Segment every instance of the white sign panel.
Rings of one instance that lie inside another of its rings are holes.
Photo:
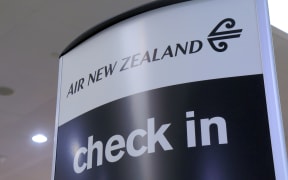
[[[268,63],[273,61],[269,30],[269,23],[265,14],[266,6],[262,1],[244,0],[197,0],[178,3],[156,2],[142,8],[152,7],[149,11],[142,12],[141,8],[130,12],[138,15],[119,15],[119,21],[113,23],[62,55],[60,61],[57,123],[57,145],[55,149],[55,170],[52,177],[56,180],[86,180],[91,179],[124,180],[163,180],[172,179],[227,180],[248,179],[283,180],[287,179],[284,143],[281,122],[276,82],[273,78],[273,66]]]

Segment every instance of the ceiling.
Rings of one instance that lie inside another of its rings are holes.
[[[51,173],[56,104],[58,72],[58,57],[62,50],[73,40],[78,36],[91,27],[111,17],[152,0],[123,0],[115,5],[115,1],[111,0],[100,1],[86,0],[79,1],[73,0],[27,0],[23,1],[15,0],[0,0],[0,87],[9,87],[15,92],[9,96],[0,95],[0,180],[50,180]],[[288,45],[288,35],[278,29],[273,27],[273,35],[277,68],[284,123],[288,132],[288,83],[287,79],[288,75],[288,53],[287,49]],[[40,132],[48,135],[48,142],[44,144],[36,144],[31,141],[32,135]]]

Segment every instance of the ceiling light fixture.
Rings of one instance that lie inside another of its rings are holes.
[[[268,2],[270,21],[271,25],[272,25],[285,32],[286,33],[288,33],[288,10],[287,12],[288,6],[288,1],[286,0],[268,0]]]
[[[8,96],[13,94],[14,93],[13,89],[12,89],[8,87],[2,86],[0,86],[0,95],[4,96]]]
[[[34,135],[32,138],[33,141],[37,143],[43,143],[47,141],[47,137],[42,134],[36,134],[38,135]]]

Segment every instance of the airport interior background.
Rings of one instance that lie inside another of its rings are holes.
[[[108,19],[121,13],[141,5],[151,2],[151,0],[123,0],[119,1],[107,0],[103,1],[87,0],[78,1],[72,0],[27,0],[23,1],[11,0],[1,0],[0,3],[0,180],[49,180],[51,176],[54,136],[55,119],[59,62],[58,57],[62,51],[71,41],[90,28]],[[283,118],[286,136],[288,135],[288,38],[287,32],[271,21],[278,80]],[[48,139],[46,143],[39,144],[32,142],[31,137],[39,132],[46,135]],[[271,5],[271,9],[276,9],[276,11],[270,12],[271,16],[278,11],[282,13],[281,18],[286,20],[286,31],[288,26],[287,21],[288,15],[280,10],[281,6],[275,7]],[[288,8],[287,2],[285,7]]]

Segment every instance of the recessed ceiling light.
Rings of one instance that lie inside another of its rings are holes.
[[[38,135],[34,135],[32,138],[33,141],[37,143],[43,143],[47,141],[47,137],[42,134],[36,134]]]
[[[14,93],[13,89],[12,89],[8,87],[2,86],[0,86],[0,95],[4,96],[8,96],[13,94]]]

